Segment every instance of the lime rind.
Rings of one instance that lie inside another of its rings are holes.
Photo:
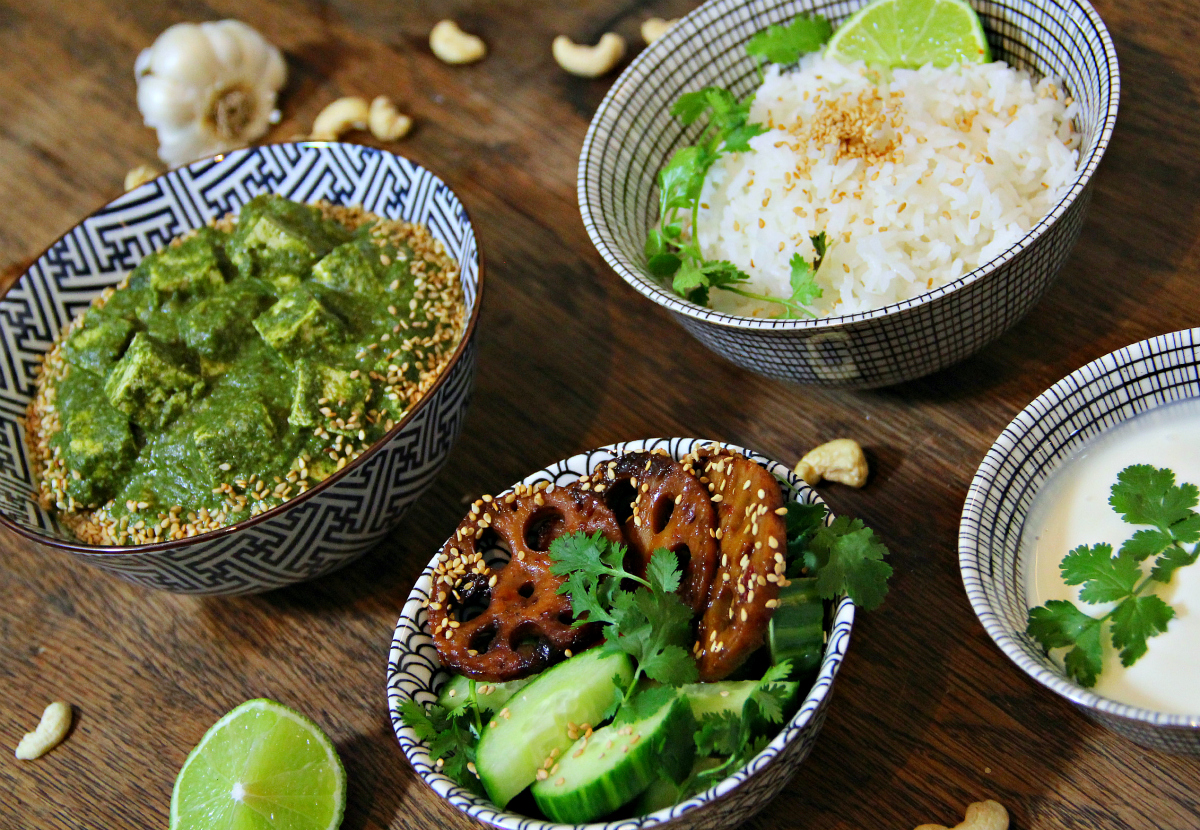
[[[893,68],[918,68],[926,64],[944,68],[957,62],[984,63],[991,61],[991,52],[980,18],[966,0],[876,0],[859,9],[836,30],[826,47],[825,56],[848,62],[861,60],[871,66]]]
[[[253,699],[240,705],[215,722],[186,759],[174,784],[170,812],[170,830],[191,830],[195,828],[221,828],[225,830],[335,830],[341,824],[346,802],[346,775],[334,745],[317,724],[304,715],[269,699]],[[240,799],[233,796],[235,788],[240,789]]]

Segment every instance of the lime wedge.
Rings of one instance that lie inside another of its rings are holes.
[[[943,68],[957,62],[986,63],[992,59],[980,18],[965,0],[875,0],[856,12],[836,30],[826,47],[826,56],[846,62],[861,60],[869,65],[893,68],[917,68],[928,63]]]
[[[256,699],[240,704],[211,727],[186,760],[175,782],[170,809],[170,830],[221,828],[225,830],[335,830],[341,823],[346,801],[346,775],[333,743],[312,720],[272,700]]]

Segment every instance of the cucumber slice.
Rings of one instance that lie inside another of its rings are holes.
[[[696,725],[685,697],[674,694],[664,696],[664,702],[655,712],[636,721],[611,724],[576,742],[550,771],[548,776],[532,785],[532,793],[538,806],[547,817],[561,823],[585,823],[611,812],[635,798],[657,778],[664,774],[682,781],[691,767],[695,749],[693,734]]]
[[[476,681],[476,703],[481,714],[488,714],[498,711],[516,691],[528,684],[532,678],[524,678],[503,683],[495,683],[487,681]],[[462,705],[463,701],[470,697],[470,679],[462,675],[452,674],[439,691],[438,704],[447,709],[451,709]]]
[[[824,619],[825,613],[824,603],[817,591],[815,578],[793,578],[787,586],[779,590],[778,603],[769,625],[768,640],[773,663],[777,664],[786,659],[791,659],[793,667],[793,675],[814,670],[820,665],[825,645]]]
[[[596,724],[615,698],[614,676],[625,687],[633,678],[633,667],[629,656],[623,653],[602,654],[602,648],[593,648],[545,671],[513,695],[485,727],[478,745],[475,762],[479,777],[492,801],[501,809],[515,796],[535,781],[537,772],[553,751],[560,755],[576,740],[568,735],[568,724]]]
[[[633,807],[633,816],[640,816],[673,806],[683,799],[682,785],[667,777],[659,777],[639,796]],[[724,762],[722,758],[705,756],[695,759],[690,773],[693,774],[718,767]]]
[[[682,686],[680,690],[689,702],[694,717],[699,721],[708,715],[718,715],[726,712],[740,717],[744,709],[745,703],[758,685],[758,681],[748,680],[689,684]],[[798,682],[789,681],[778,684],[786,689],[785,706],[793,699],[799,687]],[[770,722],[758,714],[751,725],[755,731],[766,731],[771,728]],[[774,728],[778,730],[780,724],[775,724]]]

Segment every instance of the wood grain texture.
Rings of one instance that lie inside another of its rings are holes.
[[[1200,173],[1200,136],[1194,128],[1200,69],[1193,56],[1197,0],[1098,1],[1115,39],[1123,73],[1121,115],[1078,247],[1053,288],[1026,319],[977,357],[923,380],[872,392],[819,391],[761,379],[715,357],[607,269],[588,241],[575,204],[575,163],[589,119],[613,77],[592,81],[567,77],[551,60],[549,42],[559,32],[590,41],[612,28],[636,43],[637,26],[649,15],[673,17],[692,8],[683,0],[551,2],[205,2],[147,4],[130,0],[7,1],[0,8],[0,269],[6,285],[56,236],[119,192],[126,169],[154,159],[156,141],[136,112],[132,68],[137,52],[172,22],[239,16],[286,50],[290,74],[273,140],[303,133],[324,104],[343,94],[389,94],[418,121],[412,136],[394,148],[436,171],[458,192],[473,217],[488,264],[490,284],[481,322],[478,388],[462,438],[432,489],[384,544],[359,562],[318,582],[241,600],[183,598],[135,588],[61,558],[38,558],[12,538],[0,539],[0,747],[0,828],[165,827],[173,779],[191,747],[219,716],[248,697],[269,696],[306,712],[335,739],[350,777],[347,830],[468,825],[415,778],[390,732],[383,681],[390,634],[414,578],[460,518],[466,497],[498,489],[556,459],[615,440],[677,433],[730,440],[787,460],[834,436],[855,436],[868,450],[874,474],[865,490],[823,489],[831,505],[874,526],[894,551],[893,593],[880,611],[860,617],[818,747],[785,792],[748,826],[760,828],[908,828],[927,821],[954,824],[968,802],[991,797],[1008,806],[1015,828],[1179,828],[1200,825],[1199,762],[1145,751],[1101,729],[1017,670],[987,638],[965,599],[957,567],[956,528],[970,478],[989,445],[1013,416],[1046,387],[1089,360],[1134,341],[1195,324],[1200,295],[1195,197]],[[67,742],[36,763],[16,762],[10,752],[53,698],[74,703],[77,722]],[[431,57],[426,34],[444,16],[485,37],[491,54],[480,64],[449,68]]]

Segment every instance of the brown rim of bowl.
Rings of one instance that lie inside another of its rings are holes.
[[[95,546],[51,537],[35,532],[16,523],[0,510],[0,526],[30,541],[74,553],[92,555],[132,555],[149,554],[188,546],[200,542],[210,542],[280,515],[288,509],[326,489],[373,456],[405,427],[446,381],[451,369],[461,358],[476,329],[482,302],[485,266],[482,248],[476,235],[476,254],[478,261],[474,306],[458,344],[444,370],[407,415],[350,463],[309,489],[268,510],[237,523],[183,539],[129,546]],[[37,255],[0,296],[0,302],[16,286],[31,267],[80,224],[113,200],[108,201],[64,232]],[[430,173],[449,188],[462,207],[467,222],[474,232],[475,227],[465,204],[449,184],[423,165],[401,156],[411,163]],[[284,145],[326,146],[346,142],[270,142],[245,149]],[[187,166],[226,155],[228,151],[192,161]],[[391,151],[370,147],[384,153]],[[151,181],[161,178],[166,171]]]

